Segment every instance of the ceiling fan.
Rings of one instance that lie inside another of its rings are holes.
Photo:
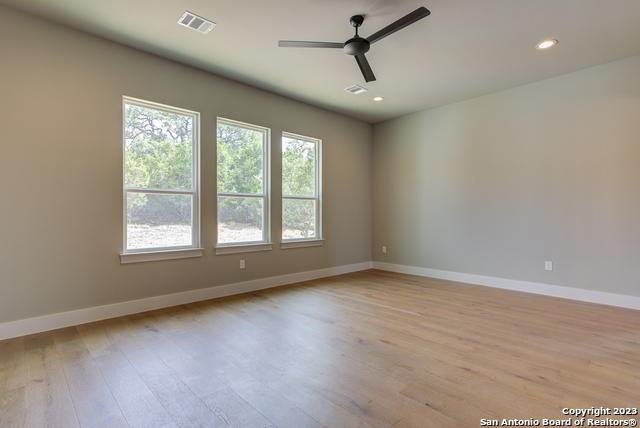
[[[368,37],[364,38],[360,37],[358,33],[358,29],[364,22],[364,15],[355,15],[350,18],[350,23],[355,29],[355,36],[343,43],[337,42],[295,41],[282,40],[278,42],[279,47],[327,48],[332,48],[343,49],[344,53],[354,56],[357,63],[364,77],[366,82],[376,81],[376,78],[366,57],[365,53],[369,51],[370,45],[416,22],[421,19],[430,15],[430,11],[424,7],[419,8],[399,19]]]

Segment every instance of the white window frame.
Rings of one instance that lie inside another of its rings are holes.
[[[252,194],[225,192],[218,192],[217,188],[218,184],[216,179],[216,255],[261,251],[267,251],[272,249],[271,236],[271,182],[270,178],[271,154],[271,132],[270,128],[221,117],[217,117],[216,126],[216,137],[219,124],[238,127],[254,131],[260,132],[264,134],[263,154],[263,188],[261,194]],[[263,215],[262,240],[258,241],[249,241],[220,243],[218,233],[218,197],[231,197],[254,198],[263,200]],[[216,140],[216,169],[218,164],[217,155],[217,137]]]
[[[322,140],[317,138],[302,135],[284,131],[282,134],[282,139],[287,138],[296,139],[315,144],[315,157],[316,161],[315,170],[315,192],[314,196],[285,195],[283,189],[282,198],[282,208],[286,199],[293,200],[311,200],[316,202],[316,236],[312,238],[303,238],[285,239],[282,235],[284,232],[284,223],[283,219],[284,213],[284,207],[282,210],[281,217],[281,248],[297,248],[311,246],[321,246],[323,241],[322,200]],[[281,159],[282,157],[282,149],[281,151]]]
[[[127,96],[123,96],[122,107],[122,142],[123,164],[122,171],[123,201],[123,248],[121,256],[121,263],[131,263],[202,256],[200,225],[200,133],[200,113],[189,110]],[[193,120],[192,167],[192,191],[169,189],[162,189],[130,187],[126,185],[126,115],[125,110],[127,105],[132,105],[183,115],[190,116]],[[128,249],[127,236],[128,223],[127,214],[127,197],[128,193],[141,193],[165,195],[190,195],[192,199],[192,245],[184,246],[155,247],[136,249]]]

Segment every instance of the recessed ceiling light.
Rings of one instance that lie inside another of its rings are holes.
[[[536,45],[536,48],[540,50],[545,50],[550,48],[558,44],[558,40],[556,39],[547,39],[540,42]]]
[[[380,96],[377,96],[373,98],[373,101],[379,102],[384,100],[384,98]]]

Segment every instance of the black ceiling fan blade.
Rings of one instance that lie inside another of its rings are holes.
[[[369,63],[364,54],[356,55],[355,56],[356,61],[364,77],[366,82],[371,82],[377,80],[373,72]]]
[[[421,7],[408,14],[389,25],[378,31],[367,38],[368,41],[372,44],[387,36],[388,36],[414,23],[423,18],[429,16],[431,12],[425,7]]]
[[[304,41],[297,41],[281,40],[277,43],[279,47],[285,47],[308,48],[337,48],[341,49],[344,47],[344,43],[334,42],[326,42]]]

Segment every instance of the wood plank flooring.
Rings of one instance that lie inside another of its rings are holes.
[[[623,309],[377,271],[368,271],[233,297],[186,305],[0,342],[0,427],[427,427],[479,427],[481,418],[563,418],[562,407],[640,407],[640,312]]]

